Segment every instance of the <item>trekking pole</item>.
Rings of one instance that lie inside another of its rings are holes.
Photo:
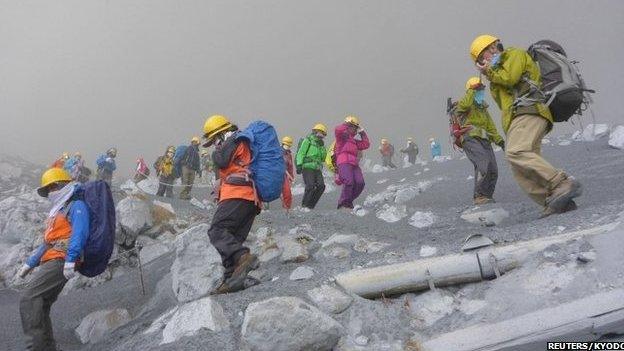
[[[140,257],[140,253],[141,247],[139,247],[137,258],[138,258],[138,266],[140,278],[141,287],[142,295],[144,296],[146,295],[144,281],[142,266],[142,263]]]

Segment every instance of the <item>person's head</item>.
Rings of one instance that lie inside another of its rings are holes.
[[[38,194],[43,197],[48,197],[49,193],[60,190],[61,189],[70,182],[72,181],[70,174],[65,170],[61,168],[50,168],[42,174],[40,186],[37,190]]]
[[[82,156],[80,152],[75,152],[74,157],[74,158],[79,159],[81,159]]]
[[[412,143],[413,142],[413,138],[412,137],[408,137],[407,140],[408,143]]]
[[[320,123],[317,123],[312,129],[312,133],[318,137],[319,138],[324,139],[327,134],[327,128],[324,124]]]
[[[166,150],[165,154],[171,151],[173,153],[175,153],[176,149],[175,146],[171,145],[169,145]]]
[[[173,158],[175,153],[175,151],[170,149],[171,150],[167,150],[166,154],[164,155],[169,158]]]
[[[64,160],[68,160],[69,158],[69,153],[67,152],[63,152],[61,156],[61,159]]]
[[[435,138],[431,137],[430,139],[429,137],[429,142],[431,143],[435,142]]]
[[[199,146],[200,142],[200,138],[197,136],[193,136],[195,137],[192,137],[191,141],[191,145],[195,146]]]
[[[465,86],[466,90],[471,89],[476,90],[480,90],[485,88],[485,85],[484,85],[479,77],[474,76],[468,79]]]
[[[355,133],[359,129],[360,125],[359,118],[353,115],[349,115],[347,116],[346,116],[344,121],[351,131]]]
[[[219,144],[224,141],[225,135],[231,132],[238,130],[237,126],[231,123],[227,117],[220,115],[213,115],[207,119],[204,125],[204,134],[203,136],[206,141],[203,145],[204,147],[208,147],[214,144]]]
[[[497,37],[490,35],[480,35],[474,39],[470,47],[470,54],[473,61],[478,63],[483,64],[490,61],[494,55],[501,53],[504,49],[503,45]]]
[[[208,156],[209,152],[208,154],[208,150],[204,150],[201,152],[201,156],[204,157]]]
[[[388,144],[388,140],[384,138],[385,139],[381,139],[381,143],[382,145],[386,145]]]
[[[117,154],[117,149],[115,148],[111,148],[107,151],[107,155],[112,158],[115,158]]]
[[[283,137],[281,143],[282,147],[286,150],[290,150],[293,144],[293,140],[292,137],[288,136],[284,136],[286,137]]]

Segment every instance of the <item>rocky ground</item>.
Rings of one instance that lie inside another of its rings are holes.
[[[218,256],[205,235],[214,207],[207,201],[208,187],[196,189],[194,203],[153,197],[149,180],[138,185],[144,192],[124,183],[115,194],[118,199],[118,247],[112,267],[102,278],[71,280],[52,310],[56,339],[64,350],[190,349],[205,350],[422,350],[448,332],[505,320],[594,294],[624,288],[624,246],[619,236],[624,230],[616,224],[622,219],[624,186],[624,151],[613,147],[600,129],[572,136],[547,139],[543,152],[550,161],[581,181],[586,193],[578,200],[579,210],[538,220],[540,211],[515,185],[501,151],[497,153],[500,172],[496,195],[497,204],[475,209],[471,204],[473,176],[472,166],[461,154],[396,170],[385,170],[368,162],[366,166],[367,187],[355,212],[335,210],[339,189],[330,185],[315,211],[285,213],[277,201],[258,217],[248,240],[250,248],[261,257],[261,267],[252,274],[262,283],[235,294],[210,296],[210,291],[219,284],[221,272]],[[334,277],[341,272],[460,252],[464,239],[471,234],[485,234],[499,245],[598,228],[602,233],[551,245],[533,254],[525,264],[494,280],[372,300],[355,296],[337,286]],[[4,317],[0,330],[0,349],[20,349],[22,338],[18,312],[19,286],[24,282],[11,278],[30,248],[35,245],[45,206],[25,184],[19,192],[0,197],[0,240],[3,252],[1,265],[4,290],[0,290],[0,309]],[[141,246],[140,255],[144,289],[143,293],[136,247]],[[301,193],[301,185],[296,185],[294,193]]]

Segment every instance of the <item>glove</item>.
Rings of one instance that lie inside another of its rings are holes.
[[[33,267],[31,267],[27,264],[25,264],[18,270],[17,274],[19,277],[23,279],[24,278],[33,270]]]
[[[506,141],[502,140],[496,144],[503,149],[504,152],[505,148],[505,142]]]
[[[302,174],[302,168],[299,166],[297,166],[296,169],[296,173],[298,174]]]
[[[63,274],[68,281],[76,275],[75,268],[75,263],[73,262],[65,262],[64,265],[63,270]]]

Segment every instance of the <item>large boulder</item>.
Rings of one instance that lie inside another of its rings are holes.
[[[166,325],[163,331],[163,337],[162,344],[170,343],[175,341],[184,336],[192,336],[202,329],[206,329],[215,332],[219,332],[229,328],[229,323],[221,306],[209,296],[186,304],[178,308],[178,309]]]
[[[252,351],[266,351],[331,350],[337,343],[344,331],[339,323],[316,308],[295,297],[275,297],[264,301],[252,303],[247,307],[241,333],[243,345]]]
[[[172,278],[172,287],[177,299],[181,302],[188,302],[199,298],[213,291],[220,285],[224,271],[220,256],[216,250],[211,244],[207,235],[208,225],[204,224],[190,228],[176,238],[176,257],[171,268]]]
[[[148,203],[144,200],[137,196],[128,196],[119,202],[116,207],[117,224],[119,229],[116,236],[116,240],[119,245],[127,247],[133,247],[136,239],[139,235],[147,231],[153,224],[152,212]]]
[[[114,309],[112,310],[105,310],[93,312],[85,317],[75,331],[78,338],[84,344],[91,343],[95,343],[103,339],[105,335],[126,324],[131,320],[129,312],[125,309]]]
[[[44,222],[47,217],[47,210],[50,202],[37,196],[33,193],[27,193],[17,196],[12,196],[0,201],[0,243],[11,245],[15,245],[21,243],[29,247],[33,246],[36,240],[41,237],[45,226]]]

